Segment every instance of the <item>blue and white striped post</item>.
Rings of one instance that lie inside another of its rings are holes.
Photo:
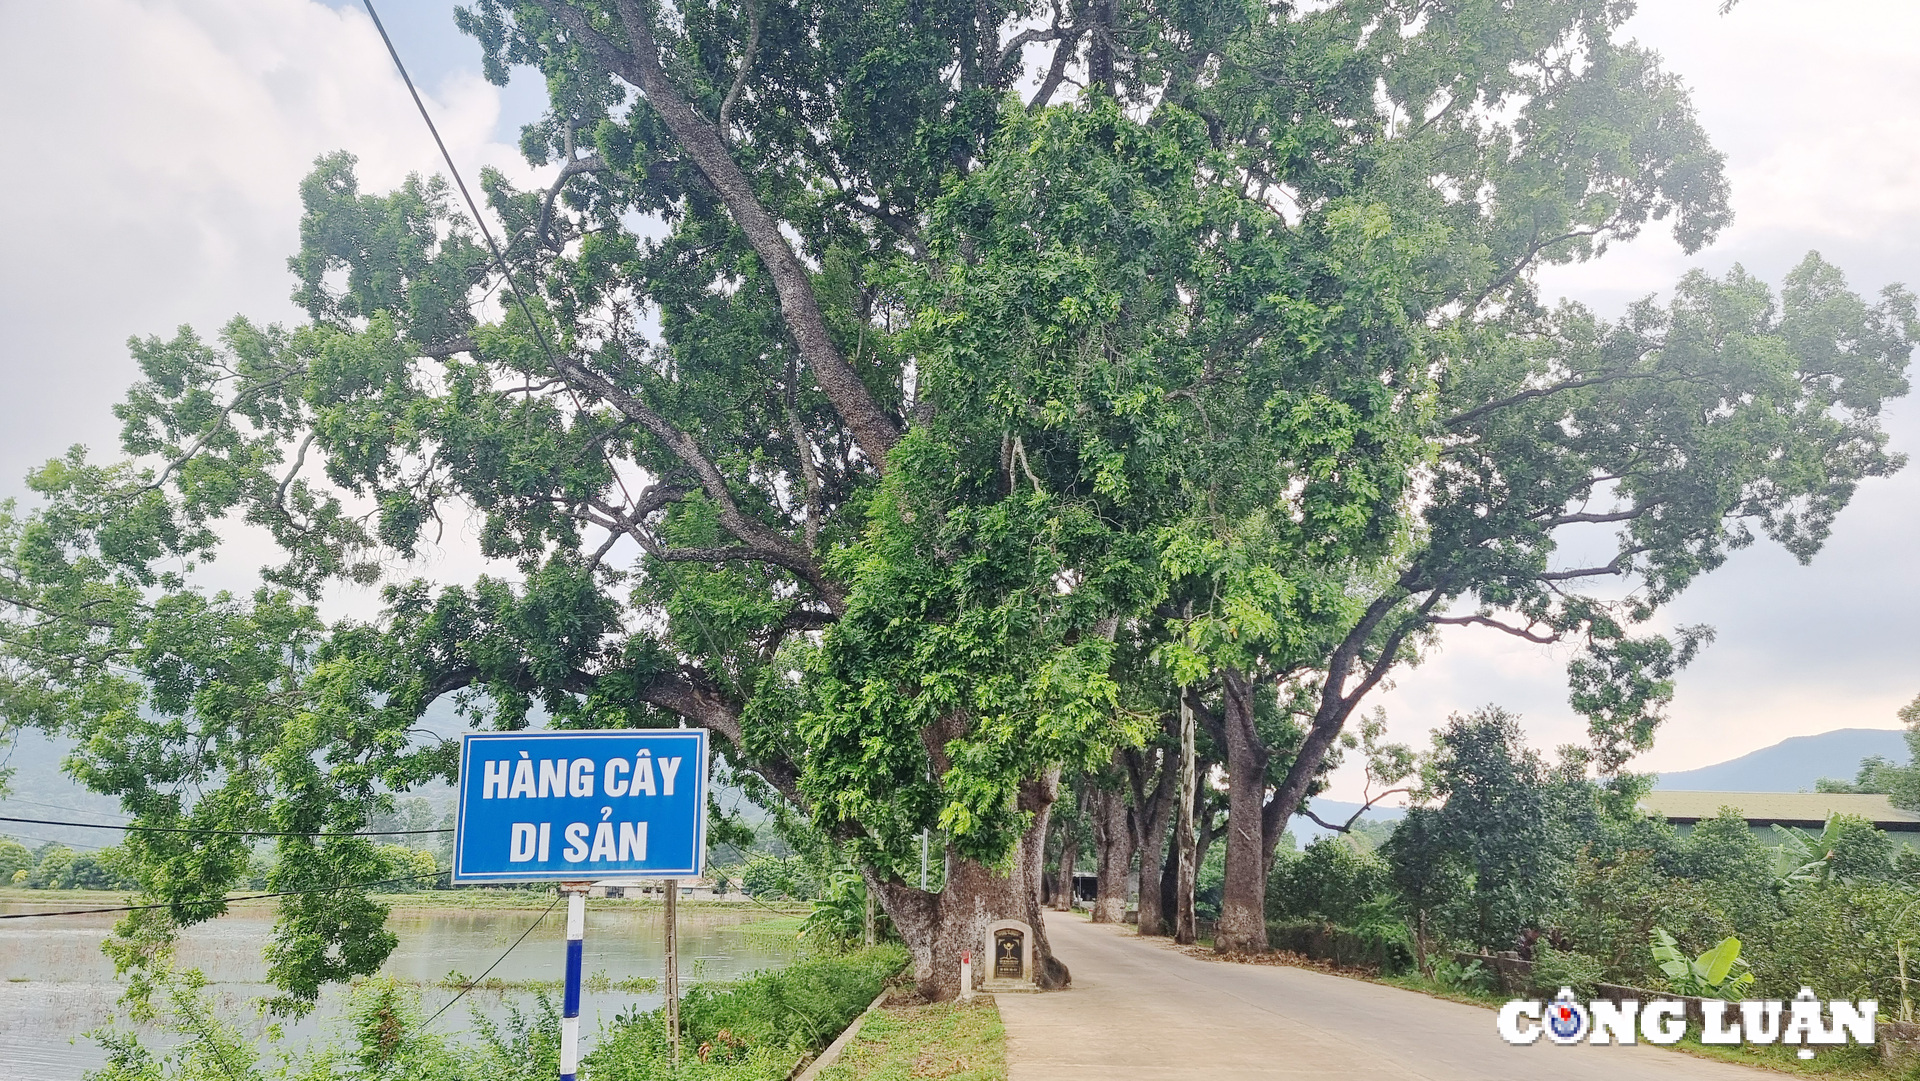
[[[584,924],[586,894],[584,888],[573,888],[568,890],[566,965],[559,1071],[559,1081],[575,1081],[579,1052],[579,1020],[583,959]]]

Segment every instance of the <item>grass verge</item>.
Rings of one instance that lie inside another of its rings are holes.
[[[819,1081],[1004,1081],[1007,1077],[1005,1033],[997,1010],[990,997],[982,997],[969,1004],[941,1003],[895,1007],[884,1006],[868,1015],[855,1039],[847,1046],[840,1059],[821,1072]]]

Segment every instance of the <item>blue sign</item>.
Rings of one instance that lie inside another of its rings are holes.
[[[700,876],[704,865],[708,732],[698,729],[473,733],[463,734],[452,880],[456,883],[579,881],[619,877],[675,878]]]

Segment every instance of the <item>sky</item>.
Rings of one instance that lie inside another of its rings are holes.
[[[366,191],[441,168],[434,149],[360,4],[289,0],[0,0],[0,145],[12,150],[0,175],[0,364],[10,393],[0,396],[0,495],[21,493],[27,471],[76,442],[105,458],[116,446],[111,407],[135,376],[124,342],[189,323],[209,336],[236,313],[261,321],[296,320],[286,259],[297,247],[298,183],[316,156],[342,149],[357,155]],[[1736,221],[1715,245],[1690,258],[1658,227],[1594,263],[1544,272],[1542,289],[1613,315],[1632,299],[1665,291],[1692,267],[1720,274],[1736,263],[1775,283],[1811,249],[1838,265],[1862,294],[1920,276],[1920,8],[1913,0],[1746,0],[1723,18],[1717,0],[1652,0],[1627,33],[1659,51],[1690,88],[1704,126],[1727,157]],[[1719,638],[1681,678],[1669,722],[1638,768],[1678,770],[1718,762],[1790,737],[1846,727],[1898,727],[1893,711],[1920,692],[1920,576],[1911,541],[1920,526],[1920,467],[1864,485],[1809,567],[1764,543],[1739,554],[1670,607],[1668,622],[1712,624]],[[1479,628],[1449,628],[1436,652],[1382,695],[1393,737],[1420,745],[1449,712],[1495,703],[1523,715],[1530,738],[1543,749],[1584,739],[1584,724],[1565,704],[1565,649],[1534,646]],[[540,79],[523,73],[504,89],[482,80],[477,46],[454,29],[451,4],[430,0],[385,0],[381,12],[463,172],[492,164],[522,183],[537,178],[516,152],[518,127],[540,113]],[[1920,402],[1902,400],[1886,414],[1895,449],[1920,453]],[[1337,773],[1330,797],[1357,798],[1362,780],[1351,764]],[[458,551],[446,552],[442,571],[469,566]]]

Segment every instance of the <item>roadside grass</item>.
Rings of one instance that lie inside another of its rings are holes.
[[[983,996],[970,1003],[938,1003],[897,1007],[885,1006],[870,1013],[841,1057],[818,1074],[819,1081],[1005,1081],[1007,1075],[1005,1031],[996,1007],[989,996]]]

